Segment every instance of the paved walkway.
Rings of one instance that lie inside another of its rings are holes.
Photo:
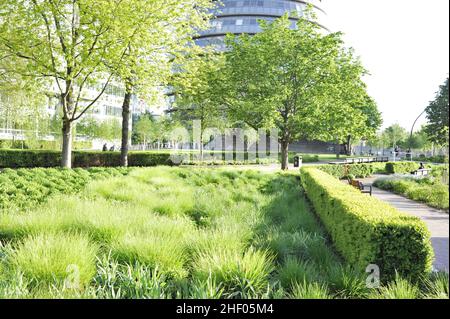
[[[449,214],[437,209],[432,208],[424,204],[413,201],[401,196],[373,187],[373,196],[392,205],[393,206],[404,212],[421,218],[427,225],[431,233],[431,239],[435,254],[435,260],[433,265],[436,270],[449,271]],[[366,179],[361,179],[364,183],[369,185],[373,183],[378,176]]]

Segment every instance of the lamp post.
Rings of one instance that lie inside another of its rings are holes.
[[[410,135],[409,142],[408,156],[410,156],[410,160],[412,161],[412,140],[414,129],[415,126],[417,122],[422,116],[426,111],[426,110],[427,109],[423,110],[421,114],[417,117],[413,124],[412,128],[411,129]]]

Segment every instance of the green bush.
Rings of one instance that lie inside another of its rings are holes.
[[[29,150],[29,149],[52,150],[61,150],[61,140],[47,141],[37,141],[30,143],[29,141],[7,140],[0,140],[0,149],[24,149]],[[93,148],[92,147],[92,141],[73,141],[73,150],[89,149]]]
[[[16,168],[29,167],[27,168],[36,167],[56,167],[60,165],[61,161],[61,152],[55,151],[43,151],[37,150],[33,151],[25,150],[13,150],[9,149],[7,150],[0,150],[0,168]]]
[[[432,157],[426,157],[425,155],[421,155],[418,157],[413,158],[414,161],[423,162],[438,163],[442,164],[444,163],[448,163],[448,157],[444,156],[445,155],[440,155]]]
[[[57,151],[29,150],[9,150],[0,150],[0,168],[23,168],[46,167],[59,167],[61,160],[61,152]],[[85,168],[90,167],[116,167],[120,166],[120,152],[82,151],[74,151],[72,154],[72,166]],[[169,166],[178,164],[172,161],[170,152],[129,152],[128,160],[129,166],[142,167],[165,165]],[[198,164],[205,165],[237,165],[260,164],[267,164],[277,162],[277,159],[264,158],[260,159],[239,161],[235,159],[231,159],[227,161],[224,160],[224,153],[220,152],[215,153],[213,161],[200,161],[194,159],[188,162],[190,156],[195,157],[195,153],[184,152],[179,158],[183,160],[179,163],[195,165]],[[245,157],[248,157],[248,153],[245,153]]]
[[[295,156],[299,156],[302,158],[302,162],[305,163],[316,163],[320,161],[319,156],[320,155],[302,154],[290,152],[288,157],[289,161],[289,163],[294,163],[294,158]],[[281,161],[281,158],[280,159]]]
[[[373,186],[405,196],[410,199],[428,204],[430,206],[440,209],[449,210],[449,192],[448,185],[442,183],[439,179],[429,178],[423,178],[419,179],[411,177],[412,178],[385,178],[376,180]]]
[[[22,168],[45,167],[56,167],[60,166],[61,158],[61,152],[57,151],[25,150],[0,150],[0,168]],[[72,152],[72,163],[73,167],[115,167],[120,166],[120,152],[79,151]],[[129,152],[129,162],[130,166],[146,166],[171,165],[170,153],[142,152]]]
[[[361,193],[350,186],[340,182],[328,174],[318,169],[312,168],[302,168],[301,173],[301,181],[307,195],[332,239],[338,252],[352,265],[362,271],[371,263],[380,266],[382,281],[394,279],[396,272],[403,276],[409,276],[414,279],[418,279],[431,270],[433,252],[430,241],[430,235],[424,223],[417,218],[402,213],[391,206],[379,200]]]
[[[390,162],[386,163],[386,170],[388,174],[409,174],[414,171],[418,169],[419,169],[419,164],[415,162]]]
[[[351,176],[355,178],[365,178],[370,176],[376,173],[384,173],[384,168],[385,164],[381,163],[373,163],[369,164],[353,164],[331,165],[322,165],[317,168],[339,179],[343,179],[347,178]]]

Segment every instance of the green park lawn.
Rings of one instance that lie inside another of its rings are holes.
[[[448,298],[448,275],[437,274],[413,284],[401,277],[378,289],[366,289],[366,274],[356,271],[335,253],[326,233],[306,200],[296,174],[273,174],[225,169],[179,168],[159,167],[155,168],[80,170],[71,171],[54,169],[8,170],[0,173],[0,298],[300,298]],[[19,176],[21,181],[13,187],[5,184]]]

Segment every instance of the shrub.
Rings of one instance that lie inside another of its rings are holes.
[[[374,198],[366,196],[350,186],[338,181],[328,174],[317,169],[304,167],[301,171],[301,182],[318,215],[331,236],[337,250],[347,261],[359,271],[365,269],[370,263],[380,266],[382,278],[386,280],[392,279],[397,271],[402,275],[408,275],[415,279],[430,271],[433,257],[433,253],[430,241],[430,235],[424,223],[417,218],[401,213],[391,206]]]
[[[54,150],[61,150],[61,140],[45,141],[46,140],[34,141],[29,140],[24,141],[20,140],[0,140],[0,149],[14,149],[18,150],[23,149],[29,150],[28,149]],[[73,141],[73,150],[92,149],[92,141]]]
[[[319,169],[339,179],[343,179],[347,178],[351,176],[355,178],[365,178],[370,176],[376,173],[384,173],[384,168],[385,164],[381,163],[372,163],[370,164],[358,164],[328,165],[324,165],[318,166],[318,170]]]
[[[302,158],[302,162],[305,163],[316,163],[320,161],[319,156],[320,155],[302,154],[301,154],[290,152],[288,157],[289,163],[294,163],[294,158],[295,156],[299,156]]]
[[[423,178],[418,179],[413,177],[408,177],[404,178],[383,178],[375,181],[374,186],[389,191],[402,195],[413,200],[423,202],[430,206],[440,209],[449,210],[449,192],[448,185],[441,183],[439,179]]]
[[[448,157],[444,155],[440,155],[428,157],[422,154],[418,157],[413,158],[414,161],[423,162],[438,163],[442,164],[444,163],[448,163]]]
[[[61,161],[61,152],[55,151],[43,151],[15,150],[11,150],[0,150],[0,168],[22,168],[41,167],[56,167],[60,165]]]
[[[419,164],[415,162],[390,162],[386,163],[386,170],[388,174],[409,174],[419,168]]]
[[[0,168],[19,168],[48,167],[56,167],[60,166],[61,158],[61,152],[57,151],[25,150],[0,150]],[[72,167],[116,167],[120,166],[120,152],[79,151],[72,152]],[[129,166],[143,166],[172,165],[170,158],[170,153],[144,152],[129,152]]]
[[[61,162],[61,152],[57,151],[41,150],[4,150],[0,149],[0,168],[23,168],[46,167],[59,167]],[[72,151],[72,166],[85,168],[90,167],[116,167],[120,166],[120,152],[82,151]],[[177,161],[173,162],[171,158],[171,152],[166,151],[164,152],[129,152],[128,160],[129,166],[142,167],[149,167],[153,166],[166,165],[170,166],[179,164]],[[277,162],[277,159],[265,158],[257,158],[253,160],[247,160],[248,153],[244,153],[245,160],[229,159],[231,160],[224,160],[224,153],[220,152],[214,154],[214,159],[201,162],[197,160],[189,161],[184,161],[185,164],[196,165],[196,164],[205,165],[237,165],[260,164],[268,164]],[[195,153],[185,153],[180,155],[179,159],[187,159]]]

